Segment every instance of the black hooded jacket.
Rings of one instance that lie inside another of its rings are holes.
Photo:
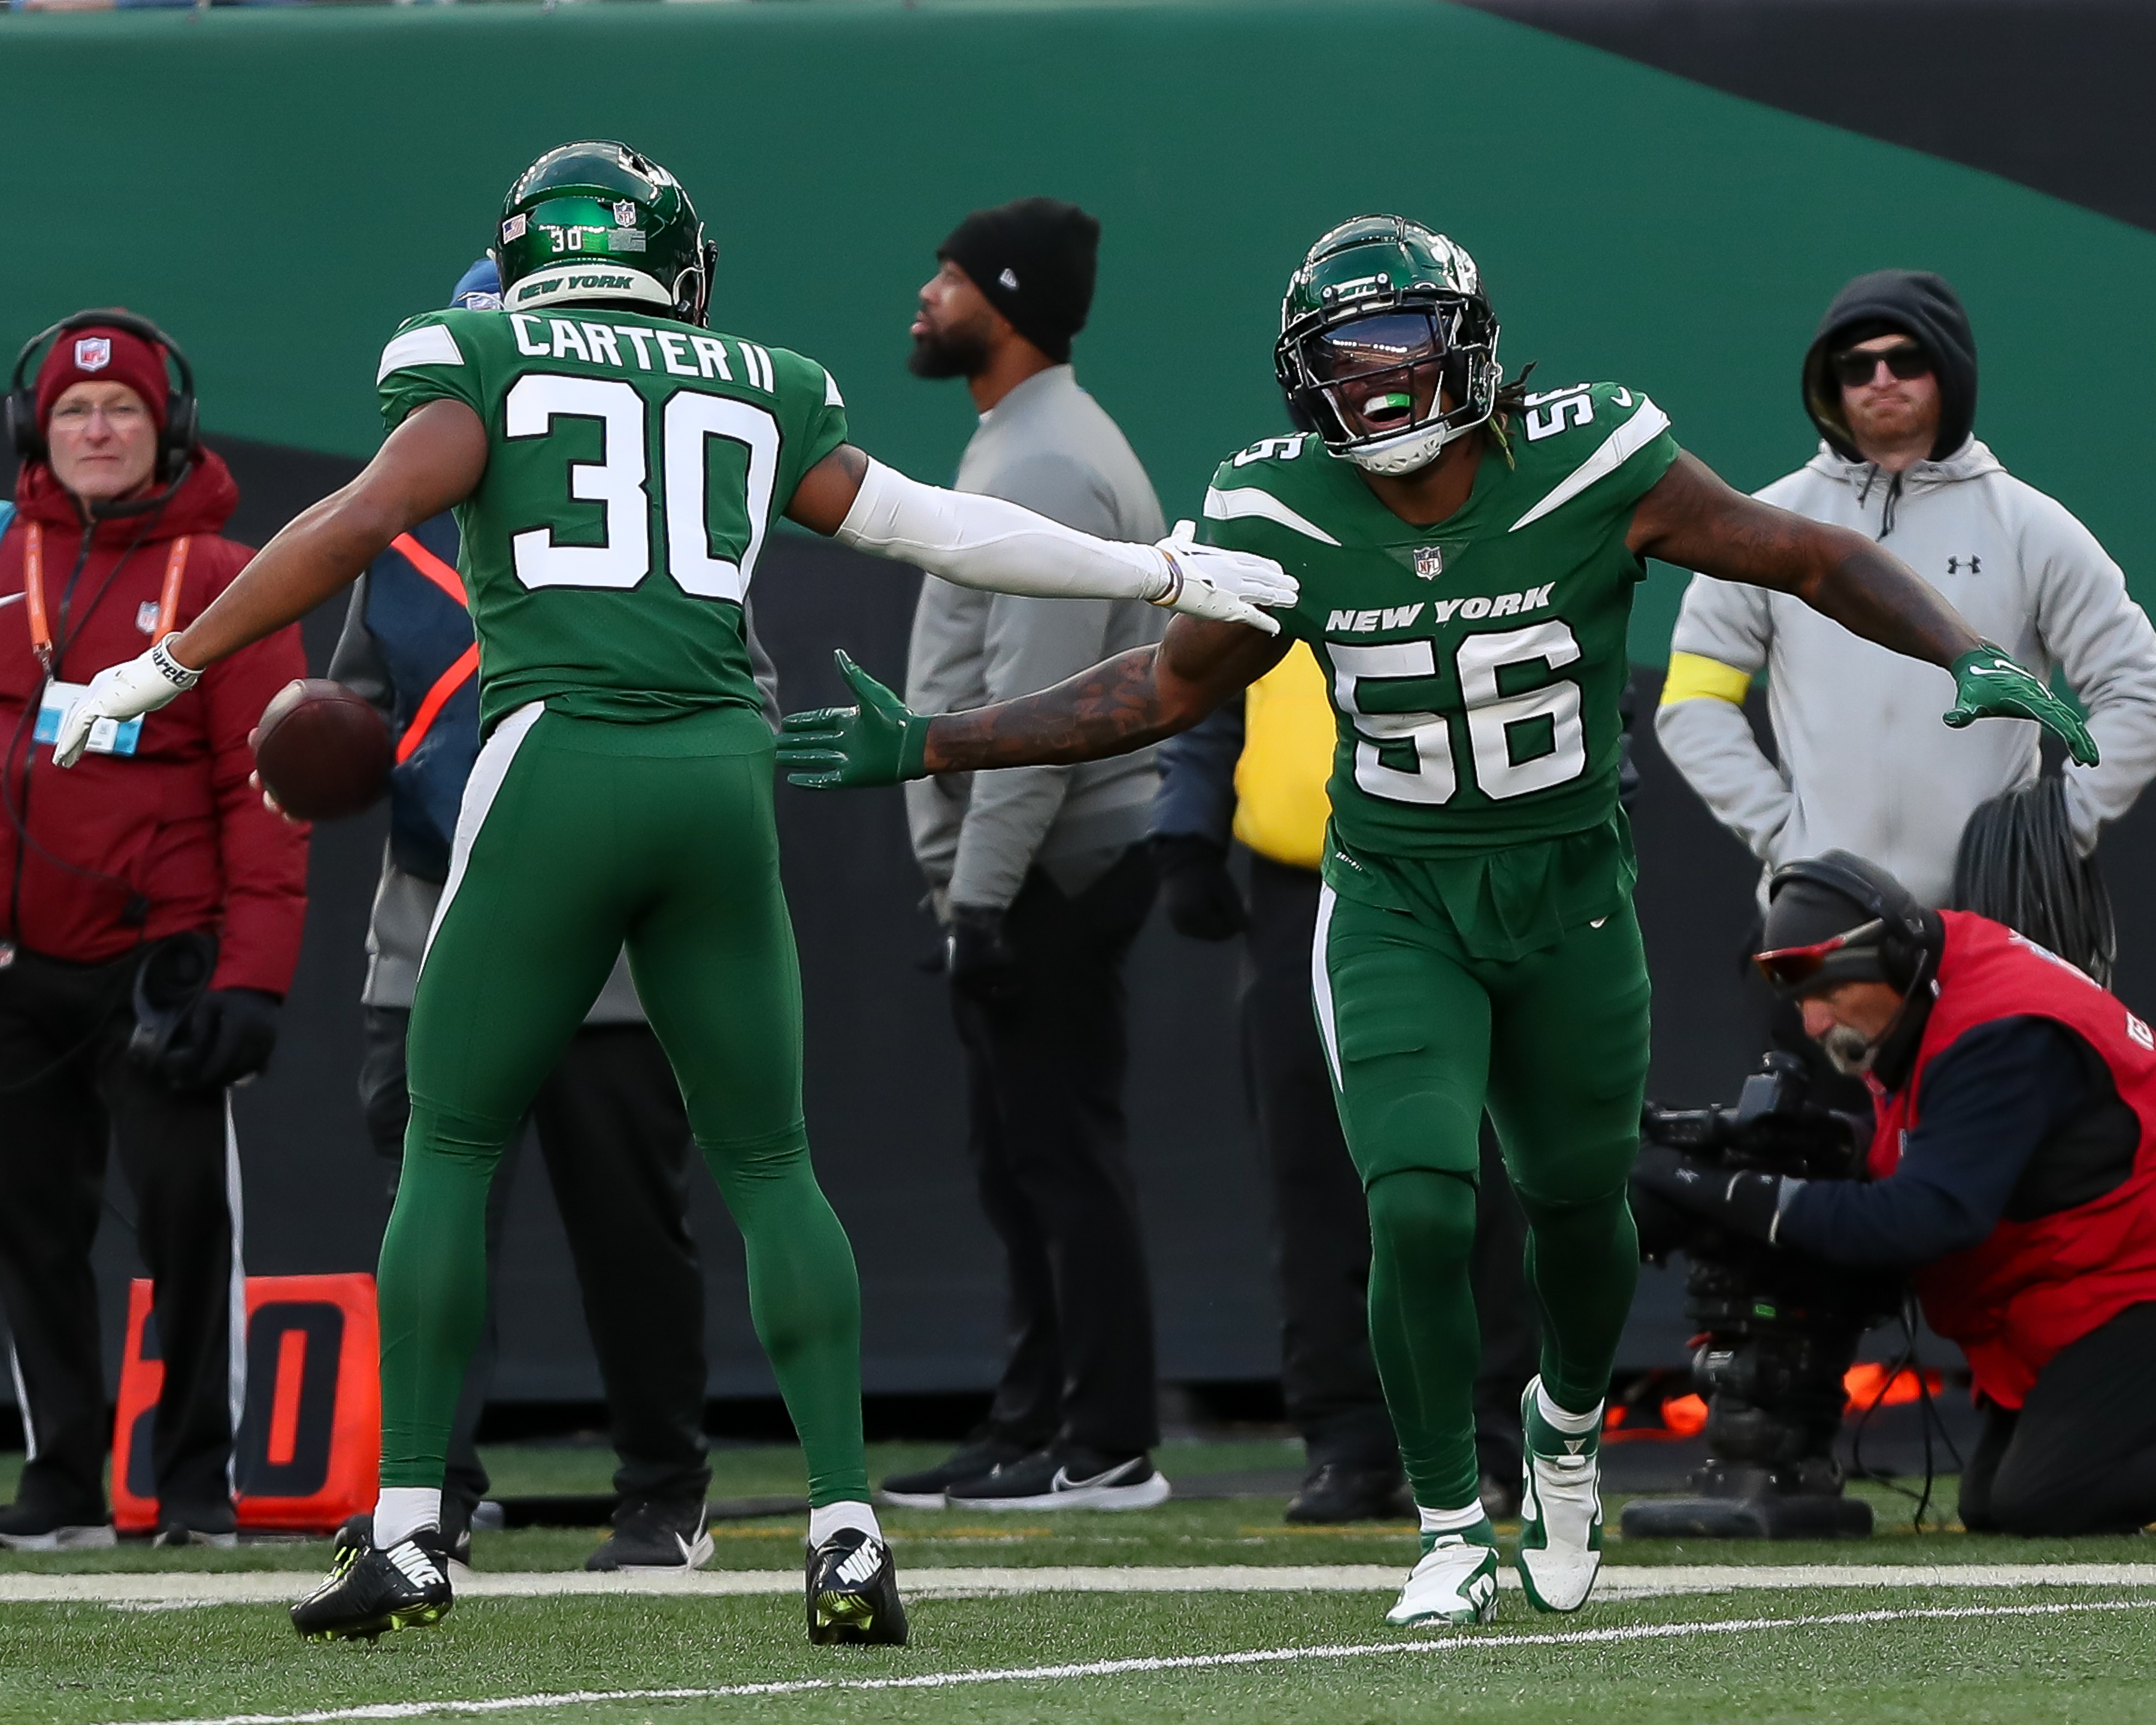
[[[1833,300],[1804,360],[1802,382],[1806,408],[1830,449],[1848,460],[1862,460],[1842,413],[1841,391],[1829,367],[1830,356],[1852,343],[1896,331],[1920,341],[1933,358],[1942,398],[1938,432],[1928,459],[1941,460],[1957,452],[1973,431],[1977,403],[1978,369],[1974,341],[1965,310],[1950,286],[1935,273],[1885,269],[1851,280]]]

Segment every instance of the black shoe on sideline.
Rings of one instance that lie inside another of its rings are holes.
[[[116,1544],[116,1531],[102,1507],[70,1510],[19,1502],[0,1509],[0,1548],[26,1552],[48,1552],[110,1548]]]
[[[1359,1522],[1414,1519],[1413,1502],[1399,1467],[1358,1466],[1341,1461],[1324,1461],[1312,1469],[1296,1495],[1289,1502],[1283,1517],[1287,1522],[1301,1525],[1331,1525]]]
[[[967,1443],[944,1461],[932,1467],[886,1477],[876,1490],[877,1501],[896,1507],[925,1509],[945,1508],[948,1490],[954,1485],[984,1476],[1000,1466],[1017,1461],[1033,1451],[1034,1445],[992,1435]]]
[[[908,1631],[905,1609],[897,1589],[895,1563],[884,1541],[856,1529],[844,1528],[808,1553],[806,1566],[806,1609],[808,1638],[813,1645],[906,1645]]]
[[[1145,1453],[1120,1456],[1077,1445],[1057,1445],[1000,1466],[984,1476],[952,1485],[947,1499],[953,1507],[993,1511],[1034,1511],[1075,1508],[1124,1510],[1153,1507],[1168,1500],[1171,1487]]]
[[[294,1625],[303,1638],[311,1640],[374,1639],[386,1632],[434,1625],[453,1608],[454,1594],[448,1572],[449,1554],[439,1528],[424,1527],[384,1551],[362,1529],[366,1518],[354,1517],[338,1532],[331,1575],[290,1609]]]
[[[627,1569],[686,1572],[701,1568],[712,1556],[715,1546],[707,1528],[707,1504],[701,1496],[688,1502],[665,1502],[647,1499],[624,1501],[613,1512],[610,1536],[584,1562],[587,1571],[612,1572]]]

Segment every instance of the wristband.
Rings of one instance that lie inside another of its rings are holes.
[[[155,644],[146,655],[152,668],[182,693],[190,690],[198,683],[203,674],[200,670],[190,670],[179,663],[168,651],[168,643],[179,638],[177,631]]]

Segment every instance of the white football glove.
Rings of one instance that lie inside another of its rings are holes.
[[[1299,594],[1299,583],[1273,560],[1250,553],[1197,543],[1194,522],[1178,521],[1174,532],[1154,547],[1166,558],[1170,573],[1169,587],[1150,601],[1166,608],[1210,620],[1244,624],[1269,635],[1279,634],[1280,624],[1259,608],[1293,606]]]
[[[157,710],[198,683],[202,673],[182,667],[167,650],[170,635],[136,658],[98,672],[62,721],[54,746],[54,760],[60,768],[71,768],[86,750],[93,727],[100,720],[110,718],[123,723]]]

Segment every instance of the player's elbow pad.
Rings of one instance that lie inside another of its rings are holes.
[[[839,542],[881,556],[903,560],[958,585],[1029,597],[1157,599],[1168,590],[1173,577],[1166,557],[1152,547],[1103,540],[1070,529],[1004,500],[927,486],[871,459],[853,506],[834,535]]]

